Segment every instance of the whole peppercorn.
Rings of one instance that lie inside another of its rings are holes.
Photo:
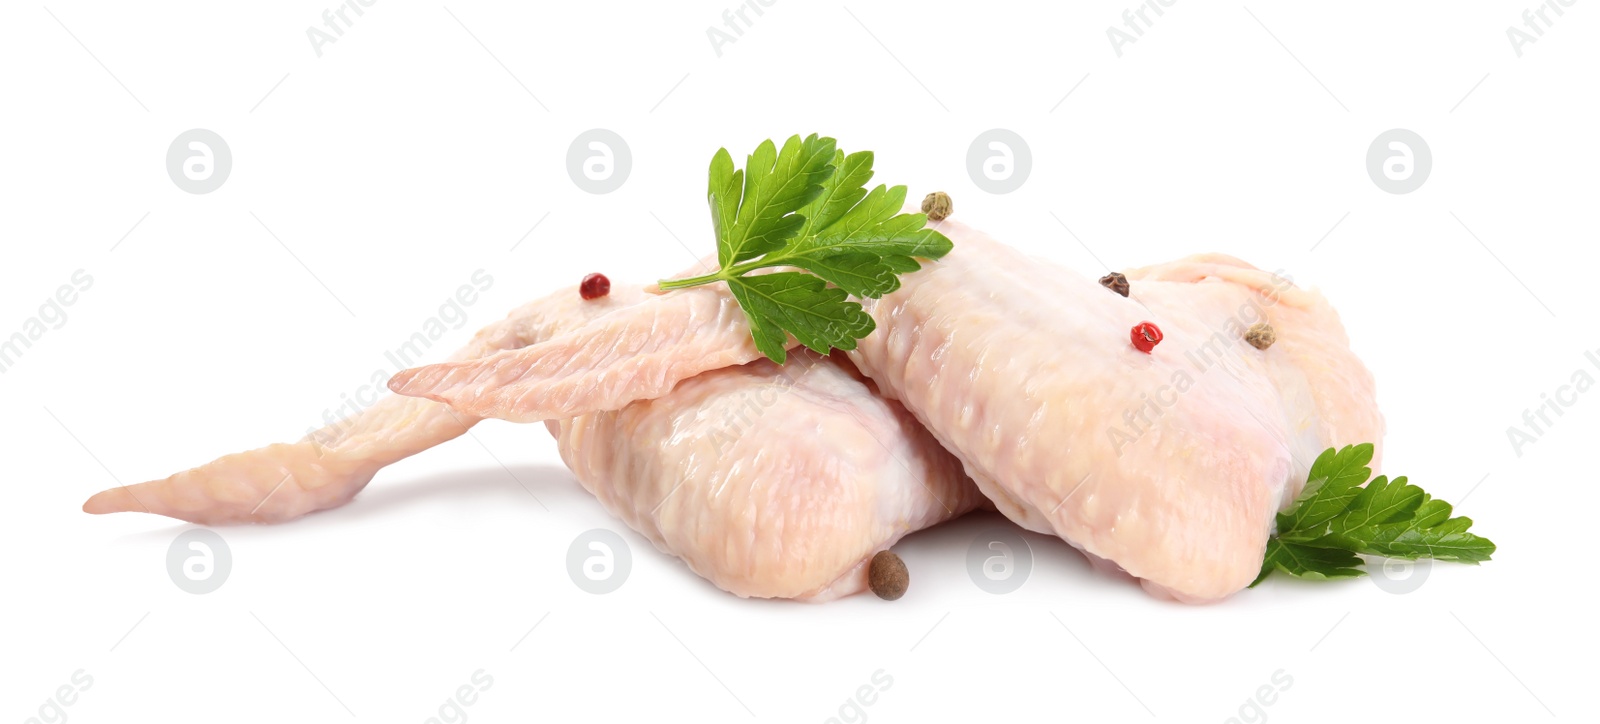
[[[1250,326],[1245,335],[1245,340],[1259,350],[1265,350],[1275,343],[1276,337],[1274,328],[1269,324],[1263,322]]]
[[[941,221],[948,217],[953,211],[953,204],[949,195],[941,191],[928,194],[924,199],[921,206],[922,212],[926,214],[929,219],[935,222]]]
[[[1129,284],[1125,276],[1120,273],[1112,272],[1099,279],[1099,283],[1109,289],[1125,297],[1129,297]]]
[[[1154,347],[1162,341],[1163,335],[1160,329],[1151,322],[1145,321],[1132,328],[1131,333],[1131,340],[1134,347],[1140,351],[1149,354]]]
[[[903,596],[909,586],[909,575],[903,560],[897,555],[889,551],[885,550],[877,553],[871,560],[869,566],[869,587],[875,595],[885,600],[896,600]]]
[[[592,273],[583,278],[579,286],[580,296],[585,300],[591,300],[607,296],[610,290],[610,281],[604,274]]]

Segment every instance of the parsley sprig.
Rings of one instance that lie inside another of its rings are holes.
[[[1380,476],[1368,482],[1374,449],[1372,443],[1327,450],[1314,461],[1305,489],[1295,503],[1277,516],[1277,533],[1269,540],[1261,571],[1252,588],[1276,569],[1306,579],[1332,579],[1364,576],[1362,555],[1403,559],[1429,558],[1475,564],[1489,559],[1497,548],[1490,540],[1467,532],[1473,522],[1467,517],[1451,517],[1452,505],[1432,497],[1403,477]]]
[[[719,271],[702,276],[659,282],[660,289],[669,290],[725,282],[748,317],[757,349],[777,363],[785,362],[787,335],[820,354],[832,348],[850,350],[876,327],[872,318],[851,297],[877,298],[900,287],[899,275],[921,268],[915,258],[938,259],[953,249],[951,241],[935,230],[925,229],[926,215],[902,212],[907,187],[879,185],[868,191],[874,157],[870,150],[847,155],[837,149],[835,139],[814,135],[790,137],[779,150],[770,139],[759,145],[742,170],[736,170],[728,150],[720,148],[711,161],[708,193],[718,250]],[[752,270],[786,266],[800,270],[751,275]]]

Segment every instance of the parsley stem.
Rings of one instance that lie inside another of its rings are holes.
[[[734,265],[710,274],[700,276],[681,279],[658,281],[658,287],[664,291],[699,286],[732,279],[753,270],[774,265],[763,258]]]
[[[658,281],[658,287],[664,291],[693,287],[721,281],[725,279],[720,272],[702,276],[680,279]]]

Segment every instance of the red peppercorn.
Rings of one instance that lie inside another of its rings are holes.
[[[579,289],[581,297],[585,300],[591,300],[609,295],[610,281],[605,275],[598,273],[591,273],[583,278]]]
[[[1162,341],[1163,335],[1160,329],[1151,322],[1145,321],[1132,328],[1131,333],[1131,340],[1134,347],[1143,353],[1150,353],[1156,345]]]

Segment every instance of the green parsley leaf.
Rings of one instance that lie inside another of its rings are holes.
[[[708,275],[659,282],[663,291],[725,281],[750,320],[756,348],[777,363],[785,361],[787,336],[822,354],[831,349],[852,350],[876,325],[852,298],[876,298],[900,288],[899,275],[921,269],[917,258],[938,259],[954,247],[946,236],[925,227],[926,215],[901,213],[907,194],[905,186],[865,188],[874,173],[872,152],[843,153],[832,139],[813,134],[803,139],[796,134],[779,148],[770,140],[760,144],[740,171],[725,148],[714,154],[709,171],[708,196],[718,248],[719,271]],[[750,275],[753,270],[775,267],[799,270]]]
[[[904,186],[890,188],[880,185],[866,194],[861,202],[819,232],[798,238],[790,247],[770,257],[769,261],[803,268],[857,296],[876,298],[899,288],[898,274],[921,269],[913,257],[939,258],[951,251],[952,243],[939,232],[923,228],[927,217],[922,214],[898,214],[904,204],[907,190]]]
[[[765,141],[748,157],[745,169],[718,183],[717,167],[726,150],[720,150],[713,164],[711,203],[720,219],[733,216],[732,223],[718,230],[719,263],[724,267],[748,260],[779,248],[799,231],[806,219],[795,213],[823,193],[822,183],[834,172],[835,141],[813,134],[802,141],[799,136],[791,137],[779,151],[771,140]],[[736,196],[729,191],[737,186],[741,172],[743,176],[742,192]]]
[[[824,354],[831,348],[854,350],[858,339],[873,331],[876,322],[856,303],[846,301],[847,294],[843,289],[827,287],[821,279],[796,272],[778,272],[770,274],[736,277],[727,280],[733,295],[750,318],[753,336],[758,350],[776,362],[785,358],[785,330],[793,333],[798,341],[814,351]]]
[[[1430,558],[1474,564],[1489,560],[1496,548],[1490,540],[1468,532],[1473,522],[1467,517],[1451,517],[1452,507],[1401,477],[1380,476],[1367,483],[1374,446],[1366,444],[1325,451],[1314,463],[1305,488],[1292,507],[1277,516],[1277,532],[1269,540],[1261,571],[1252,588],[1276,569],[1306,579],[1348,578],[1365,574],[1362,556],[1409,559]]]
[[[1424,500],[1429,497],[1421,488],[1407,483],[1407,478],[1403,476],[1390,480],[1385,476],[1379,476],[1363,487],[1352,502],[1350,514],[1341,517],[1333,528],[1335,532],[1346,532],[1367,526],[1373,526],[1412,518]]]
[[[843,214],[859,203],[866,194],[864,186],[874,174],[872,167],[874,160],[874,152],[864,151],[847,155],[837,149],[832,164],[836,169],[824,184],[824,192],[798,211],[805,221],[798,236],[809,236],[813,230],[827,228]]]
[[[1361,484],[1367,481],[1372,471],[1367,466],[1374,454],[1374,447],[1371,443],[1357,446],[1348,446],[1341,451],[1327,450],[1313,463],[1307,483],[1300,497],[1290,509],[1277,515],[1279,533],[1315,530],[1346,510],[1359,494]]]
[[[1363,562],[1361,558],[1350,551],[1333,548],[1318,548],[1272,538],[1268,543],[1265,559],[1260,574],[1250,586],[1254,587],[1275,570],[1282,570],[1300,578],[1319,580],[1358,577],[1365,574],[1360,567]]]

